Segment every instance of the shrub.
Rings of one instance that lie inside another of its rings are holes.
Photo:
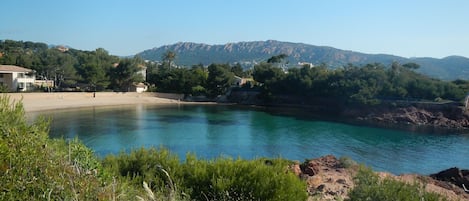
[[[117,156],[107,156],[104,161],[104,166],[110,168],[115,173],[127,178],[131,183],[140,185],[145,181],[149,183],[149,186],[153,186],[152,190],[158,192],[165,192],[166,197],[173,197],[173,195],[186,195],[192,199],[199,200],[307,200],[306,184],[293,174],[287,171],[288,162],[281,159],[265,160],[267,159],[248,160],[224,158],[220,158],[212,160],[201,160],[190,154],[187,155],[185,162],[180,162],[177,156],[170,154],[168,150],[162,148],[158,149],[153,148],[147,149],[141,149],[133,151],[129,154],[122,153]],[[164,174],[166,170],[168,175]]]
[[[339,158],[339,163],[340,167],[345,168],[349,168],[353,167],[358,166],[357,162],[356,162],[350,158],[348,157],[344,157],[344,156]]]
[[[280,159],[267,160],[265,159],[249,160],[222,158],[209,161],[198,160],[193,156],[189,155],[186,160],[185,166],[187,166],[185,174],[185,186],[189,187],[192,191],[192,196],[199,200],[209,199],[210,200],[307,200],[306,184],[300,180],[293,174],[285,170],[289,163],[284,160]]]
[[[94,199],[100,196],[102,182],[92,171],[91,166],[79,166],[69,162],[76,160],[80,161],[93,159],[95,156],[89,155],[80,159],[76,157],[80,155],[77,151],[69,152],[62,147],[67,147],[65,140],[50,140],[48,137],[48,129],[49,122],[44,119],[40,119],[30,124],[28,124],[24,114],[24,110],[21,103],[10,103],[8,96],[0,96],[0,182],[1,186],[0,193],[0,200],[52,200],[75,199],[85,200]],[[86,147],[82,147],[82,151],[89,151]],[[73,157],[66,157],[71,154]]]
[[[372,172],[370,168],[361,167],[358,172],[355,178],[354,178],[356,186],[349,193],[349,199],[347,200],[354,201],[370,200],[377,201],[387,201],[391,200],[400,201],[419,201],[423,200],[428,201],[435,201],[446,200],[446,199],[434,193],[430,193],[425,191],[424,187],[416,183],[410,184],[402,182],[392,179],[388,178],[380,179],[379,176]]]

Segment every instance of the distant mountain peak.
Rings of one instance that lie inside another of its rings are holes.
[[[251,67],[256,63],[266,60],[272,56],[282,54],[290,55],[287,59],[290,64],[296,64],[300,62],[305,62],[317,65],[322,63],[326,64],[331,68],[341,67],[350,63],[360,65],[377,62],[388,66],[395,61],[402,63],[414,62],[420,64],[421,67],[419,71],[430,76],[442,79],[453,79],[462,78],[467,79],[469,76],[469,59],[461,56],[450,56],[442,59],[428,58],[408,58],[385,54],[368,54],[347,50],[343,50],[332,47],[324,46],[318,46],[301,43],[285,42],[274,40],[268,40],[264,41],[238,42],[211,45],[202,43],[184,42],[180,42],[170,45],[166,45],[146,50],[137,54],[147,60],[161,60],[163,54],[169,50],[175,52],[177,56],[175,62],[179,65],[189,66],[201,63],[207,65],[214,63],[241,63],[247,67]]]

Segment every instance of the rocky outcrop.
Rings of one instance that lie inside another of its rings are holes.
[[[444,128],[469,128],[469,119],[467,115],[462,111],[455,111],[443,113],[442,111],[430,111],[425,109],[421,109],[414,107],[409,107],[405,108],[399,108],[393,111],[389,111],[379,115],[373,117],[374,120],[379,121],[397,123],[403,124],[422,125],[432,126]]]
[[[310,200],[347,200],[348,194],[355,186],[353,179],[359,169],[357,164],[350,159],[344,158],[338,159],[330,154],[319,158],[308,160],[303,163],[295,163],[288,168],[299,177],[305,180],[307,184],[307,189],[310,196]],[[430,176],[411,174],[399,175],[395,175],[385,172],[376,172],[380,178],[389,178],[411,184],[420,183],[426,191],[436,193],[443,196],[448,200],[469,200],[469,193],[464,191],[462,184],[469,188],[469,170],[461,170],[457,168],[451,168]]]
[[[345,168],[337,158],[331,155],[330,155],[307,161],[302,164],[296,164],[290,168],[300,177],[306,180],[308,187],[308,192],[310,196],[316,200],[333,200],[339,198],[343,199],[348,198],[348,192],[354,187],[352,170]]]
[[[454,167],[453,167],[435,174],[429,175],[436,180],[448,182],[457,186],[464,190],[468,193],[467,188],[469,188],[469,170],[462,170],[458,168]]]
[[[357,120],[376,124],[399,125],[405,125],[426,127],[430,127],[440,129],[469,129],[469,114],[462,107],[454,105],[444,105],[430,104],[422,106],[423,105],[416,106],[412,105],[401,107],[391,107],[386,105],[364,108],[352,108],[344,110],[343,116],[347,118],[353,118]]]

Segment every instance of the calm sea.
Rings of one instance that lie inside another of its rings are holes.
[[[51,137],[71,139],[77,137],[101,156],[142,147],[164,146],[184,159],[187,152],[195,153],[199,158],[213,158],[221,156],[249,159],[260,157],[281,157],[300,161],[325,155],[332,154],[338,157],[346,156],[380,171],[388,171],[396,174],[405,173],[431,174],[453,166],[469,169],[469,134],[440,134],[418,133],[396,130],[353,125],[319,120],[311,117],[303,112],[288,112],[288,115],[271,112],[260,109],[231,106],[207,105],[153,106],[147,104],[121,107],[106,107],[33,113],[32,116],[43,115],[52,117],[51,130]]]

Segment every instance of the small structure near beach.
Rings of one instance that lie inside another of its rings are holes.
[[[142,93],[148,90],[148,86],[143,83],[135,83],[131,85],[130,90],[130,91],[140,93]]]
[[[26,91],[34,89],[35,79],[35,75],[33,70],[31,69],[21,67],[12,65],[0,65],[0,85],[2,85],[6,87],[10,92],[22,91]]]

